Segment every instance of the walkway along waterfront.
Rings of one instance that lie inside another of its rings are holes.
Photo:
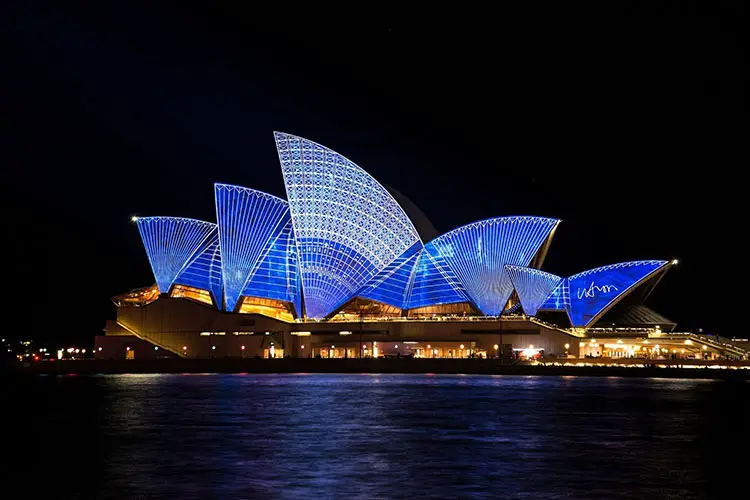
[[[668,361],[624,360],[617,362],[610,360],[580,360],[503,364],[498,360],[488,359],[411,359],[407,358],[385,359],[238,359],[192,359],[174,358],[169,359],[113,360],[93,360],[59,361],[39,363],[12,363],[6,366],[15,373],[58,375],[75,374],[154,373],[360,373],[364,374],[385,373],[442,374],[528,375],[652,377],[737,379],[750,381],[750,361],[719,361],[705,362],[690,360],[675,362]]]

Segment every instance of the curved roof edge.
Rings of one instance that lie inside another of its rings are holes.
[[[530,267],[514,265],[510,264],[507,264],[504,266],[506,270],[515,270],[538,276],[552,279],[553,278],[558,280],[562,279],[562,277],[542,270]]]
[[[545,261],[550,247],[553,239],[562,221],[561,219],[556,219],[557,221],[551,229],[547,237],[540,247],[536,254],[532,260],[529,264],[529,267],[540,269]]]
[[[440,234],[424,213],[414,202],[399,191],[389,185],[381,183],[382,186],[385,187],[410,219],[422,241],[425,242],[437,238]]]
[[[567,279],[573,279],[583,277],[592,274],[609,270],[639,265],[650,264],[658,264],[661,266],[674,263],[674,261],[660,260],[653,259],[651,260],[644,260],[630,261],[619,263],[606,265],[586,270],[571,276]]]
[[[309,142],[333,152],[358,167],[361,171],[378,185],[383,188],[385,192],[401,210],[409,221],[415,234],[421,239],[421,235],[415,226],[414,221],[410,218],[408,213],[385,185],[379,181],[366,170],[357,163],[353,161],[346,156],[334,150],[329,147],[315,141],[296,135],[278,131],[273,132],[275,140],[279,136],[298,139],[300,140]],[[285,183],[285,190],[286,188],[286,181]]]
[[[217,182],[218,183],[214,183],[214,189],[221,187],[227,189],[231,189],[247,191],[255,193],[267,198],[275,199],[284,203],[288,205],[288,201],[280,197],[266,192],[251,188],[248,188],[244,186],[237,185]]]
[[[182,217],[166,216],[135,216],[131,219],[135,222],[143,220],[148,222],[162,220],[178,220],[208,225],[217,226],[216,223],[193,218]]]
[[[441,234],[429,242],[428,243],[434,242],[446,236],[473,228],[478,226],[487,225],[497,222],[530,221],[546,221],[550,223],[554,223],[555,226],[559,225],[562,220],[560,219],[538,216],[518,215],[514,215],[512,216],[505,216],[493,217],[482,219],[459,226],[445,233]]]

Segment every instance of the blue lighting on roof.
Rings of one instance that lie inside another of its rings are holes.
[[[536,269],[517,266],[507,265],[506,270],[518,295],[522,308],[526,314],[532,316],[536,315],[537,311],[547,298],[561,281],[561,277]]]
[[[580,327],[588,327],[600,318],[607,310],[628,293],[632,289],[642,283],[648,278],[667,265],[669,261],[653,260],[621,263],[606,266],[582,272],[568,278],[571,305],[570,316],[573,326]]]
[[[287,202],[277,197],[258,191],[238,186],[222,184],[215,184],[216,208],[220,243],[226,310],[233,311],[242,292],[263,258],[281,233],[289,220],[289,208]]]
[[[234,312],[242,295],[294,303],[297,317],[325,318],[356,296],[407,310],[463,302],[469,303],[484,315],[501,315],[515,288],[523,311],[532,316],[539,311],[565,311],[574,327],[588,328],[628,293],[670,265],[667,261],[636,261],[606,266],[563,278],[529,267],[538,265],[560,220],[526,216],[490,218],[462,226],[423,244],[411,220],[386,188],[353,162],[324,146],[290,134],[274,133],[289,202],[263,192],[226,184],[215,184],[217,224],[179,217],[135,217],[159,290],[166,294],[175,283],[209,291],[218,307]]]
[[[186,265],[190,264],[193,258],[197,257],[196,253],[204,242],[216,228],[215,224],[192,219],[175,217],[138,217],[136,221],[145,248],[160,292],[167,294],[174,280]]]
[[[301,315],[300,305],[300,285],[297,269],[297,252],[292,229],[292,221],[288,220],[282,231],[260,263],[257,269],[248,281],[242,293],[243,296],[257,297],[275,299],[294,303],[297,317]]]
[[[214,229],[196,253],[197,257],[188,265],[183,270],[174,281],[174,283],[207,290],[211,293],[214,303],[218,308],[222,308],[222,296],[221,253],[220,253],[218,229],[214,225]]]
[[[408,301],[408,308],[412,309],[421,307],[470,301],[464,289],[452,271],[448,269],[442,259],[429,242],[419,255],[419,259],[415,271],[411,290]]]
[[[556,219],[524,216],[515,216],[487,219],[460,227],[438,237],[429,244],[445,261],[447,265],[455,274],[478,309],[487,315],[499,315],[503,310],[513,290],[513,285],[505,270],[506,264],[528,266],[560,221]]]
[[[407,297],[422,246],[421,242],[417,242],[408,250],[370,280],[356,295],[360,297],[385,303],[403,309],[407,308]]]
[[[538,309],[538,310],[561,311],[566,311],[569,315],[571,306],[570,302],[569,283],[568,279],[566,278],[560,280],[548,297]]]
[[[312,318],[322,318],[332,313],[380,272],[420,240],[415,228],[402,209],[385,188],[358,166],[338,153],[306,139],[283,133],[274,133],[291,212],[298,252],[306,315]]]

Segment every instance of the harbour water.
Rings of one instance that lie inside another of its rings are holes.
[[[750,491],[748,457],[750,426],[750,383],[702,380],[434,375],[203,375],[25,376],[9,381],[4,392],[11,418],[8,430],[23,442],[9,468],[18,482],[37,477],[30,487],[48,498],[571,498],[742,498]]]

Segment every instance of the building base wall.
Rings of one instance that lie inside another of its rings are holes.
[[[226,313],[188,299],[163,297],[143,307],[120,307],[116,321],[107,323],[107,339],[128,335],[132,340],[111,340],[107,350],[121,355],[129,342],[136,338],[162,350],[184,358],[276,358],[289,357],[298,358],[331,357],[337,358],[398,357],[446,358],[509,358],[523,350],[534,349],[546,357],[553,356],[577,355],[577,339],[563,332],[548,328],[526,319],[479,320],[468,317],[418,320],[393,320],[350,322],[301,322],[289,323],[255,314]],[[144,349],[138,345],[138,353]]]
[[[118,307],[117,320],[106,322],[106,336],[97,337],[96,358],[123,359],[127,356],[147,357],[172,355],[184,358],[374,358],[388,357],[443,358],[531,358],[536,359],[585,358],[624,359],[633,358],[683,360],[744,359],[750,356],[736,344],[720,344],[714,338],[692,334],[664,333],[659,331],[599,330],[588,335],[584,332],[569,333],[522,316],[485,319],[466,317],[445,317],[426,319],[399,318],[378,320],[286,322],[256,314],[225,313],[210,306],[182,298],[162,297],[144,307]]]
[[[108,335],[106,336],[96,336],[94,340],[94,358],[104,360],[149,359],[176,358],[174,354],[134,335]]]

